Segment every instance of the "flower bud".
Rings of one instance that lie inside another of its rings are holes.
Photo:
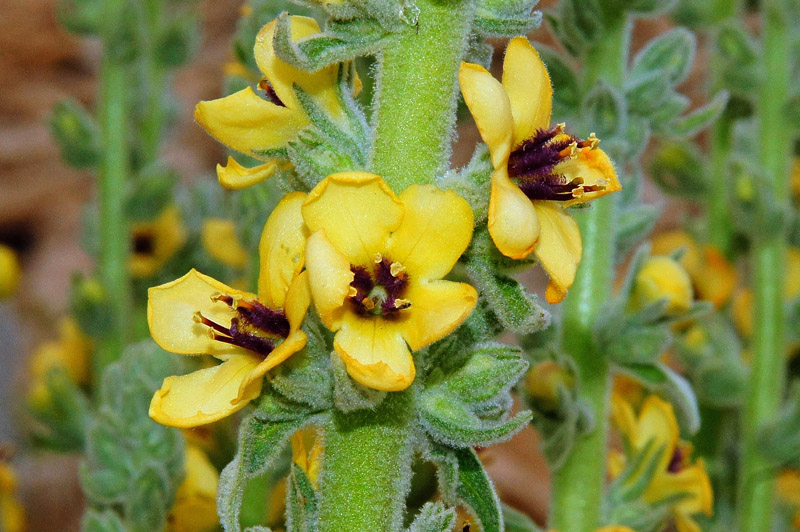
[[[631,298],[631,306],[638,310],[663,299],[667,301],[666,313],[670,315],[678,315],[688,311],[692,304],[693,294],[691,280],[685,269],[674,259],[664,256],[654,256],[647,259],[636,277],[634,288]]]

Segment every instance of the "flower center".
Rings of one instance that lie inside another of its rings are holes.
[[[678,446],[674,452],[672,457],[668,465],[667,470],[670,473],[677,473],[681,471],[684,467],[684,463],[685,455],[683,451]]]
[[[238,297],[222,294],[212,296],[212,301],[224,303],[236,311],[236,316],[231,319],[230,326],[226,327],[207,318],[199,311],[194,314],[194,320],[208,327],[209,336],[216,341],[238,346],[264,356],[268,355],[275,347],[274,340],[287,338],[290,331],[290,325],[283,311],[269,308],[255,300],[247,301]]]
[[[153,255],[155,248],[155,235],[148,231],[146,232],[136,232],[133,236],[133,253],[143,255]]]
[[[531,137],[525,140],[513,150],[509,157],[508,166],[509,177],[514,178],[520,188],[531,200],[568,201],[587,193],[605,189],[604,184],[585,185],[583,178],[578,177],[568,181],[565,176],[557,172],[557,166],[561,163],[577,156],[579,148],[595,149],[600,141],[592,134],[585,141],[563,133],[565,125],[559,124],[548,130],[539,130]]]
[[[350,291],[347,297],[355,307],[357,312],[361,314],[389,317],[397,314],[398,311],[411,307],[411,302],[400,297],[407,286],[408,276],[403,266],[397,262],[392,262],[380,254],[376,254],[373,267],[371,273],[366,267],[351,265],[351,272],[355,275],[350,285]]]
[[[286,107],[277,94],[269,82],[266,78],[262,78],[259,83],[259,88],[265,91],[267,99],[274,104],[282,107]]]

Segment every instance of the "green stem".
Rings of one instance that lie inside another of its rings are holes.
[[[110,326],[95,358],[95,375],[99,378],[104,367],[120,357],[124,344],[129,304],[128,252],[129,238],[124,212],[125,202],[125,182],[129,172],[129,161],[126,135],[128,119],[126,92],[129,88],[126,70],[115,53],[114,41],[117,37],[112,26],[118,20],[124,3],[120,1],[108,1],[105,5],[105,15],[110,27],[105,36],[105,52],[102,69],[100,118],[104,144],[104,154],[99,176],[100,246],[99,267],[101,280],[106,293]]]
[[[143,4],[145,28],[146,55],[143,59],[144,86],[147,93],[147,107],[141,129],[141,136],[143,143],[143,159],[145,164],[155,161],[158,155],[165,118],[163,96],[165,88],[165,73],[156,56],[157,52],[155,47],[163,18],[163,0],[151,0]]]
[[[414,183],[433,183],[437,175],[447,168],[455,113],[457,74],[471,20],[470,3],[465,0],[442,2],[435,0],[418,0],[419,21],[386,46],[380,55],[379,64],[380,79],[375,113],[376,135],[371,170],[383,176],[397,192]],[[336,412],[325,432],[325,455],[321,480],[320,532],[364,532],[400,530],[410,478],[413,406],[413,391],[390,393],[376,411],[351,413]]]
[[[375,111],[375,143],[372,158],[372,170],[381,175],[398,193],[412,183],[431,183],[448,168],[456,109],[457,73],[465,45],[471,21],[470,3],[463,0],[447,2],[423,0],[417,2],[420,12],[418,26],[409,29],[384,49],[379,57],[379,75],[376,95],[377,107]]]
[[[731,233],[732,222],[730,218],[729,195],[730,185],[730,173],[727,166],[730,154],[732,122],[724,115],[713,125],[711,133],[711,187],[707,213],[708,219],[709,242],[726,255],[730,250],[732,231]]]
[[[413,391],[388,393],[382,404],[374,411],[363,411],[348,413],[335,412],[332,420],[325,432],[325,451],[321,481],[322,497],[320,508],[320,532],[340,532],[345,530],[354,532],[391,531],[399,530],[403,522],[404,499],[410,486],[411,466],[411,434],[409,428],[413,412]]]
[[[564,304],[562,345],[575,361],[580,379],[580,398],[591,408],[596,425],[591,433],[577,440],[567,460],[553,475],[553,500],[551,526],[562,532],[589,532],[598,527],[603,498],[607,448],[610,380],[609,366],[602,353],[597,352],[593,339],[593,325],[605,302],[610,298],[613,278],[614,248],[614,197],[604,197],[593,202],[591,208],[576,214],[583,241],[583,256],[574,283]],[[623,85],[631,27],[625,13],[607,13],[605,23],[607,32],[589,53],[585,73],[585,85],[588,90],[600,77],[618,88]]]
[[[757,438],[760,427],[778,411],[783,391],[785,348],[785,320],[783,300],[786,243],[784,232],[766,226],[766,222],[762,220],[763,229],[753,251],[752,259],[754,298],[754,315],[753,362],[744,416],[742,468],[739,487],[740,529],[750,532],[765,532],[770,530],[775,482],[767,459],[759,452]],[[763,58],[765,77],[760,96],[760,160],[767,173],[776,205],[768,208],[782,209],[788,201],[788,163],[791,151],[789,131],[785,123],[784,109],[788,94],[790,53],[786,20],[779,0],[763,0]]]

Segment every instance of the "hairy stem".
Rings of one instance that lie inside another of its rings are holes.
[[[779,407],[783,390],[785,348],[785,320],[783,300],[786,244],[784,232],[767,226],[767,221],[761,221],[764,227],[753,251],[752,258],[754,301],[753,311],[754,315],[753,362],[744,416],[742,468],[739,487],[740,529],[752,532],[765,532],[770,530],[773,509],[774,479],[767,460],[758,449],[757,435],[762,424],[776,413]],[[763,58],[765,77],[761,90],[759,112],[761,133],[760,160],[767,173],[775,202],[774,208],[785,207],[788,197],[788,163],[791,151],[789,131],[785,124],[784,109],[788,94],[790,53],[785,15],[778,0],[766,0],[762,3],[763,15]]]
[[[436,176],[447,169],[455,119],[457,86],[457,72],[463,53],[471,21],[471,3],[466,1],[440,2],[433,0],[417,1],[420,12],[418,25],[409,28],[396,40],[390,42],[379,55],[379,72],[376,96],[377,107],[374,116],[376,137],[372,157],[372,170],[383,176],[397,193],[412,183],[432,183]]]
[[[124,346],[129,304],[128,248],[129,244],[128,229],[124,214],[126,181],[129,171],[129,155],[126,135],[128,119],[127,99],[128,81],[126,70],[117,56],[115,26],[122,14],[124,1],[109,1],[104,4],[104,15],[109,27],[104,35],[105,49],[102,68],[100,118],[104,144],[104,152],[99,174],[100,247],[99,268],[101,281],[106,293],[110,326],[95,358],[95,374],[99,380],[103,367],[119,358]]]
[[[592,409],[596,425],[592,432],[576,441],[568,459],[553,475],[553,501],[551,526],[562,532],[588,532],[597,528],[603,499],[607,447],[610,376],[608,363],[594,345],[592,330],[602,306],[611,296],[614,256],[614,197],[605,197],[593,202],[591,208],[576,214],[583,241],[583,256],[575,281],[564,304],[563,335],[563,347],[574,359],[580,378],[580,397]],[[623,11],[605,15],[606,35],[590,50],[585,67],[585,85],[588,89],[600,78],[620,88],[624,80],[631,25]]]

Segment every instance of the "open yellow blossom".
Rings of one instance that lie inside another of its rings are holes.
[[[26,527],[26,519],[24,510],[17,497],[17,481],[16,476],[11,467],[0,460],[0,529],[4,532],[22,532]]]
[[[317,487],[321,464],[323,447],[320,439],[317,434],[317,429],[313,427],[308,427],[297,432],[291,438],[292,460],[296,464],[305,472],[313,486]]]
[[[711,302],[717,308],[723,307],[729,300],[738,281],[738,275],[735,268],[718,249],[711,245],[699,245],[688,233],[678,230],[658,234],[651,239],[652,247],[652,253],[656,255],[669,255],[683,248],[684,253],[680,260],[681,265],[685,268],[692,280],[697,299]]]
[[[179,427],[189,427],[212,422],[243,408],[245,404],[259,395],[263,378],[268,371],[304,347],[307,337],[300,327],[310,302],[306,275],[302,274],[304,242],[303,221],[300,209],[305,197],[303,193],[292,193],[283,198],[265,224],[260,243],[260,271],[258,296],[232,288],[194,270],[177,280],[149,290],[148,321],[153,338],[163,349],[180,354],[211,354],[224,363],[199,370],[187,375],[167,378],[150,403],[150,416],[161,424]]]
[[[253,185],[272,176],[282,164],[281,160],[289,141],[293,140],[302,129],[310,125],[310,121],[297,96],[295,88],[303,91],[334,121],[345,122],[346,114],[337,92],[340,64],[335,64],[312,73],[304,72],[278,59],[273,46],[277,20],[273,20],[262,28],[257,36],[254,51],[256,62],[263,75],[257,89],[264,92],[263,97],[249,87],[223,98],[198,103],[194,113],[195,119],[216,139],[233,149],[265,162],[256,168],[245,168],[230,157],[226,166],[217,165],[219,183],[226,188],[238,189]],[[312,18],[292,16],[290,20],[293,40],[298,41],[321,32],[317,22]]]
[[[16,291],[19,285],[21,277],[21,268],[18,256],[14,250],[8,246],[0,243],[0,300],[5,299],[13,295]]]
[[[131,231],[132,248],[129,263],[130,274],[135,278],[145,278],[155,275],[184,245],[188,236],[187,231],[181,218],[180,212],[176,206],[170,205],[163,210],[156,219],[150,222],[139,222],[134,224]]]
[[[700,532],[700,528],[691,516],[700,512],[711,516],[713,500],[710,482],[702,459],[691,464],[691,446],[679,440],[679,429],[672,405],[653,395],[646,398],[637,416],[631,404],[615,392],[612,396],[612,418],[626,443],[630,456],[615,452],[610,453],[609,460],[611,474],[615,477],[620,474],[628,461],[638,454],[646,451],[649,455],[629,482],[635,483],[652,463],[656,462],[655,473],[643,496],[646,502],[652,504],[676,498],[671,504],[673,516],[678,532]]]
[[[91,339],[84,334],[75,320],[69,316],[61,319],[58,326],[59,336],[57,340],[45,342],[36,348],[30,360],[30,370],[31,376],[35,382],[41,382],[50,370],[56,367],[64,368],[72,381],[79,384],[87,384],[90,373],[90,359],[92,348]]]
[[[218,521],[216,500],[219,474],[203,451],[191,445],[187,445],[185,453],[185,477],[177,491],[174,505],[168,514],[166,532],[209,532],[215,529]]]
[[[248,258],[248,254],[242,245],[236,233],[236,229],[234,221],[216,218],[210,218],[204,220],[201,232],[201,240],[203,247],[208,254],[223,264],[236,268],[244,268],[247,264]]]
[[[552,89],[548,73],[537,52],[525,37],[516,37],[509,43],[504,60],[502,84],[480,65],[462,63],[459,74],[462,93],[484,141],[488,145],[494,170],[491,181],[488,227],[495,244],[504,255],[519,260],[533,252],[551,279],[547,292],[548,302],[561,301],[572,284],[583,251],[578,225],[564,208],[588,201],[621,189],[613,164],[602,150],[596,149],[598,141],[593,135],[584,141],[564,133],[564,124],[550,126],[552,103]]]
[[[415,369],[411,354],[450,333],[469,316],[477,301],[477,292],[467,284],[441,280],[453,267],[470,242],[474,217],[468,203],[452,191],[443,191],[431,185],[412,185],[397,198],[379,176],[364,172],[344,172],[327,177],[310,193],[303,207],[303,216],[311,234],[306,244],[306,264],[313,301],[324,324],[335,333],[334,346],[352,378],[364,385],[378,390],[395,391],[406,389],[414,379]]]
[[[680,263],[667,256],[651,256],[646,260],[636,276],[631,297],[631,304],[634,309],[640,309],[661,300],[667,300],[666,314],[673,316],[683,314],[689,310],[693,301],[693,291],[690,277]]]

